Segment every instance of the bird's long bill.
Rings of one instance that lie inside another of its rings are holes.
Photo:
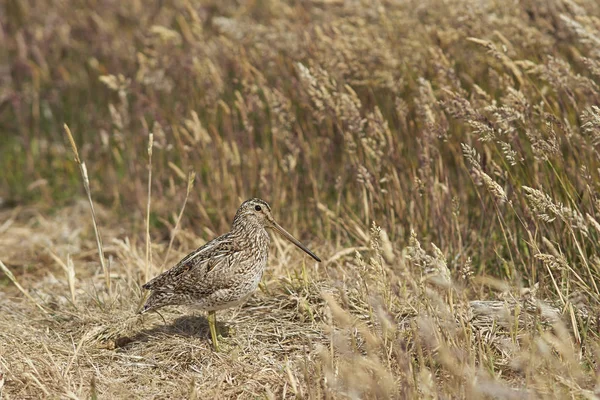
[[[283,236],[298,247],[308,254],[317,261],[321,263],[321,259],[312,252],[305,246],[296,239],[289,233],[278,224],[274,221],[272,221],[274,229],[276,230]]]

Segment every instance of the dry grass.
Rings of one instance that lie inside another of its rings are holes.
[[[518,1],[425,0],[396,2],[310,1],[97,1],[93,2],[8,0],[0,5],[0,109],[0,335],[0,398],[43,398],[349,398],[598,398],[600,283],[600,153],[600,6],[593,0]],[[201,244],[227,230],[241,201],[254,195],[269,201],[279,221],[326,261],[318,265],[275,236],[268,270],[258,291],[245,306],[223,312],[223,353],[212,352],[205,316],[179,307],[141,318],[134,314],[144,296],[139,285]],[[62,125],[73,131],[67,140]]]

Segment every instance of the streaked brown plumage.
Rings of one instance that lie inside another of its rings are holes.
[[[231,231],[210,241],[181,260],[178,264],[146,283],[143,288],[152,291],[140,313],[144,313],[169,305],[190,305],[209,312],[209,321],[214,347],[218,349],[215,326],[216,322],[214,311],[234,306],[242,302],[257,288],[267,263],[270,240],[266,228],[273,228],[320,263],[321,260],[274,221],[270,207],[264,200],[254,198],[246,201],[240,206],[234,218]]]

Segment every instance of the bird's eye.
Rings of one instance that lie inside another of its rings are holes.
[[[260,205],[256,205],[255,208],[256,211],[261,211],[261,206]]]

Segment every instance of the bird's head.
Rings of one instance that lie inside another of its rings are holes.
[[[264,228],[269,228],[275,230],[288,240],[304,251],[317,261],[321,263],[321,259],[312,252],[278,224],[273,217],[271,212],[271,208],[268,203],[263,200],[256,198],[252,198],[242,203],[235,216],[233,223],[233,230],[238,229],[257,224]]]

